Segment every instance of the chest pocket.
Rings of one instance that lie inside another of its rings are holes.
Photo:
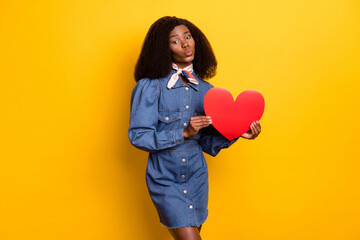
[[[181,110],[159,110],[158,113],[158,129],[159,131],[164,130],[170,130],[175,129],[179,127],[179,123],[182,116],[182,114]]]

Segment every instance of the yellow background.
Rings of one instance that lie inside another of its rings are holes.
[[[22,1],[16,0],[0,2],[0,97],[1,103],[0,132],[1,139],[0,164],[0,240],[57,239],[91,240],[140,239],[171,239],[167,229],[161,225],[146,188],[145,173],[147,154],[131,146],[127,137],[131,91],[134,86],[133,69],[146,33],[151,24],[160,17],[170,15],[187,18],[201,28],[212,44],[219,63],[217,76],[210,81],[213,85],[227,88],[235,95],[249,88],[261,92],[266,99],[265,112],[261,121],[262,132],[255,141],[241,139],[229,149],[223,151],[215,158],[207,156],[210,178],[209,217],[202,230],[203,239],[286,240],[360,240],[360,166],[359,162],[360,44],[360,2],[356,0],[287,0],[251,1],[240,0],[205,1],[180,1],[160,0],[152,1],[78,0]]]

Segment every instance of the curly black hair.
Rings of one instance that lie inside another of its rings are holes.
[[[169,44],[169,36],[171,31],[178,25],[185,25],[189,30],[195,42],[195,46],[196,50],[193,62],[194,72],[201,78],[205,80],[212,78],[216,75],[217,62],[211,46],[206,37],[199,28],[187,20],[175,17],[166,16],[159,19],[151,25],[143,43],[141,52],[136,64],[134,76],[136,81],[138,81],[143,78],[155,79],[157,78],[166,77],[171,72],[172,66],[172,56]]]

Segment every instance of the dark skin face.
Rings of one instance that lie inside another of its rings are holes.
[[[193,60],[195,55],[195,42],[188,28],[184,25],[178,25],[170,32],[169,39],[169,44],[172,55],[173,62],[180,68],[184,68],[192,63]]]

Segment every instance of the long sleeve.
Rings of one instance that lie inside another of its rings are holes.
[[[221,149],[230,147],[230,146],[238,140],[238,138],[231,140],[231,141],[227,139],[222,135],[211,125],[201,130],[201,135],[199,140],[199,144],[201,145],[203,151],[212,156],[216,156],[220,151]]]
[[[150,152],[164,149],[172,147],[181,143],[184,141],[182,128],[158,131],[157,126],[159,118],[158,105],[159,91],[159,84],[157,80],[143,79],[137,83],[132,93],[131,101],[130,126],[128,132],[129,139],[132,145],[142,150]]]

